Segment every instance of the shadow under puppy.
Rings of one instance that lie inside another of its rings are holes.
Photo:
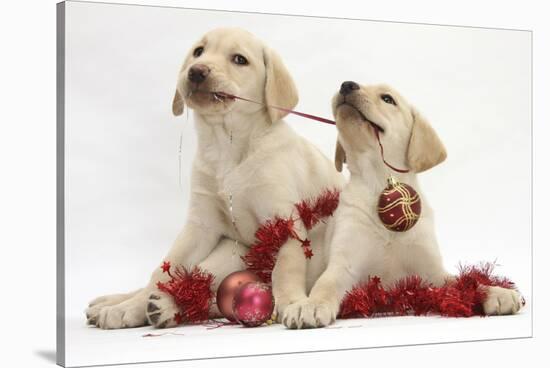
[[[432,168],[446,159],[445,147],[430,124],[396,91],[385,85],[361,86],[354,82],[343,82],[339,92],[333,98],[332,106],[339,134],[335,158],[336,167],[340,172],[345,161],[348,166],[351,178],[340,195],[340,202],[327,231],[327,267],[313,287],[308,298],[289,306],[285,312],[284,324],[291,328],[323,327],[332,323],[338,314],[340,305],[347,291],[370,276],[379,276],[385,287],[408,275],[417,275],[436,286],[440,286],[449,278],[453,277],[444,268],[434,229],[434,215],[419,187],[416,174]],[[391,173],[399,181],[410,185],[417,190],[422,200],[422,214],[416,225],[406,232],[395,232],[387,230],[378,217],[377,208],[379,196],[386,186],[390,171],[383,161],[374,129],[377,129],[384,146],[384,154],[386,161],[397,167],[410,169],[407,173]],[[517,291],[499,287],[489,286],[483,307],[486,315],[517,313],[521,306],[521,297]]]

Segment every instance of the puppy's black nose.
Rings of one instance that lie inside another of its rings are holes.
[[[344,96],[345,96],[351,93],[352,91],[357,90],[361,87],[356,83],[352,81],[346,81],[342,83],[339,93]]]
[[[198,64],[193,66],[189,69],[188,75],[188,79],[192,82],[199,84],[203,82],[209,74],[210,70],[206,65],[202,64]]]

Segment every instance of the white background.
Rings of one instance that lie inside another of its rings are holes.
[[[11,349],[8,359],[27,358],[27,364],[37,365],[36,360],[52,351],[54,332],[54,204],[54,83],[54,10],[51,1],[48,9],[44,2],[32,13],[28,5],[20,8],[21,17],[10,16],[2,24],[8,28],[1,32],[10,48],[8,64],[2,68],[7,85],[3,96],[6,106],[4,125],[8,130],[2,138],[2,165],[7,169],[2,201],[6,210],[4,239],[2,243],[6,249],[15,249],[3,258],[6,264],[3,268],[9,276],[2,304],[2,314],[9,317],[5,335],[22,343],[21,348]],[[470,6],[462,1],[459,8],[439,8],[436,2],[425,6],[401,4],[396,1],[386,8],[380,5],[363,4],[364,8],[319,7],[314,10],[295,4],[281,2],[259,6],[244,2],[234,3],[234,9],[243,9],[326,15],[353,16],[360,14],[367,18],[525,28],[535,29],[535,81],[548,80],[543,67],[548,56],[542,46],[547,30],[542,27],[544,19],[536,17],[543,12],[525,6],[501,8],[501,3],[475,3]],[[538,312],[535,316],[535,340],[405,348],[399,348],[400,354],[392,354],[386,349],[317,355],[296,355],[276,358],[281,362],[298,360],[306,364],[321,360],[326,363],[348,360],[358,362],[366,361],[387,363],[390,355],[393,363],[408,364],[426,357],[426,351],[435,355],[426,364],[444,361],[447,355],[470,357],[480,364],[503,364],[507,366],[525,364],[543,343],[542,339],[548,333],[537,327],[544,325],[546,316]],[[541,195],[548,179],[537,171],[535,178],[536,205],[535,210],[535,274],[536,286],[543,285],[546,271],[543,266],[545,247],[543,210],[549,200]],[[546,129],[542,123],[549,118],[544,102],[546,86],[540,82],[535,84],[535,159],[535,167],[543,168],[541,160],[547,152],[544,143]],[[273,358],[223,360],[225,365],[258,364],[269,365]],[[431,105],[423,104],[417,96],[409,96],[432,118]],[[546,296],[539,291],[536,306],[544,308]],[[211,366],[220,362],[190,362],[187,366]],[[206,7],[202,2],[177,2],[182,5]],[[454,358],[445,365],[458,366],[465,362]],[[426,192],[433,177],[426,176],[424,180]],[[221,3],[212,2],[214,8],[228,8]],[[507,274],[511,264],[498,258],[506,266]],[[25,357],[25,353],[30,347],[33,356]],[[431,203],[437,205],[434,196],[430,193]],[[441,131],[442,123],[433,123]],[[100,260],[105,256],[99,253],[96,258]],[[502,353],[514,350],[514,355]]]

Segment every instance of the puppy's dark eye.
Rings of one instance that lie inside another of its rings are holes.
[[[235,54],[232,59],[232,60],[235,64],[242,65],[246,65],[248,64],[248,60],[243,56],[239,54]]]
[[[385,103],[392,104],[396,106],[397,105],[395,101],[391,95],[387,94],[383,94],[382,93],[381,98]]]
[[[201,47],[197,47],[193,52],[193,56],[195,57],[198,57],[203,53],[204,49],[204,47],[200,46]]]

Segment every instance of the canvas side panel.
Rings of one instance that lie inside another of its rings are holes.
[[[56,89],[57,93],[56,106],[56,114],[57,118],[56,131],[56,221],[56,242],[57,246],[56,257],[56,325],[57,329],[56,336],[56,363],[65,367],[65,215],[64,207],[65,203],[65,188],[64,181],[65,159],[64,155],[65,151],[65,10],[66,4],[63,2],[56,5],[56,28],[57,36],[56,55],[57,59],[56,74]]]

